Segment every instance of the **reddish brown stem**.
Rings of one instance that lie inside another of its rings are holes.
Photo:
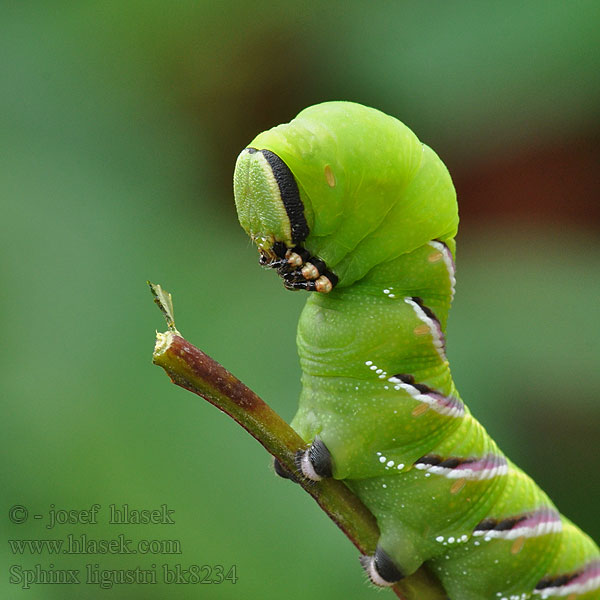
[[[202,397],[235,420],[258,441],[291,473],[296,473],[294,458],[298,449],[305,448],[306,444],[288,424],[251,390],[219,364],[186,340],[172,326],[171,331],[157,334],[157,341],[152,361],[163,368],[174,383]],[[316,483],[300,480],[300,484],[305,491],[310,494],[357,548],[363,554],[373,554],[379,535],[379,531],[374,517],[356,496],[340,480],[326,479]],[[437,580],[423,568],[392,588],[398,597],[407,600],[442,600],[446,597]]]

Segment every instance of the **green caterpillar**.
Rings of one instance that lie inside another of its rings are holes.
[[[600,551],[593,541],[558,512],[544,492],[503,454],[461,400],[453,382],[445,352],[445,329],[455,284],[454,254],[458,220],[456,197],[451,179],[442,161],[401,122],[374,109],[347,102],[326,102],[303,110],[293,121],[259,134],[237,159],[234,177],[235,200],[240,223],[258,247],[262,264],[276,269],[287,288],[321,292],[310,295],[301,316],[297,336],[303,387],[298,411],[291,424],[310,446],[297,457],[302,476],[315,480],[325,477],[342,478],[376,516],[381,534],[375,554],[360,559],[373,584],[389,586],[428,562],[452,600],[600,599]]]

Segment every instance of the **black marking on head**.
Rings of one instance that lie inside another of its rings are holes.
[[[581,575],[584,571],[579,571],[577,572],[549,577],[545,577],[538,582],[535,589],[540,590],[545,589],[551,587],[560,587],[566,585]]]
[[[419,305],[419,306],[427,316],[436,322],[439,323],[439,321],[436,316],[434,312],[424,304],[422,298],[418,297],[413,297],[410,299]]]
[[[273,245],[272,249],[276,256],[282,259],[286,257],[285,256],[287,252],[287,247],[284,242],[279,241],[275,241]]]
[[[279,188],[281,197],[283,203],[290,222],[292,237],[292,242],[296,244],[303,241],[309,235],[309,230],[304,213],[304,206],[301,200],[297,183],[291,171],[281,158],[271,151],[264,149],[261,152],[269,164]]]
[[[248,147],[245,149],[247,150],[249,154],[253,154],[259,151],[256,148]]]
[[[320,438],[316,437],[308,449],[308,457],[312,465],[315,472],[320,476],[324,478],[331,478],[333,473],[332,468],[332,459],[331,454],[323,441]]]
[[[381,547],[377,546],[374,557],[374,567],[381,578],[390,583],[400,581],[404,576],[403,572],[398,568],[390,557]]]
[[[296,483],[298,482],[298,479],[291,473],[286,469],[285,469],[276,457],[273,461],[274,470],[279,477],[290,480]]]

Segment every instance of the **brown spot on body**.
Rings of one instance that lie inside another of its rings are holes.
[[[412,416],[417,417],[418,417],[426,413],[429,409],[429,405],[425,404],[421,404],[416,407],[415,407],[411,413]]]
[[[426,324],[422,324],[414,328],[413,333],[418,336],[426,335],[431,333],[429,326]]]
[[[330,165],[325,165],[324,170],[325,179],[327,183],[331,188],[335,187],[336,183],[335,175],[334,174]]]
[[[451,485],[450,492],[452,494],[456,494],[462,490],[466,483],[466,479],[462,478],[457,480]]]
[[[513,543],[510,549],[511,554],[518,554],[522,549],[525,543],[526,539],[523,535],[522,537],[517,538]]]

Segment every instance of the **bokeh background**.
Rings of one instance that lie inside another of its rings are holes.
[[[599,541],[600,324],[599,161],[600,149],[600,3],[595,1],[411,2],[312,1],[293,3],[131,0],[84,2],[3,2],[0,11],[0,160],[2,311],[1,380],[2,416],[1,597],[10,599],[99,598],[376,598],[357,564],[357,552],[311,500],[296,487],[275,477],[264,449],[210,404],[174,386],[151,361],[155,330],[165,328],[144,281],[157,281],[174,294],[177,322],[184,335],[231,370],[289,421],[300,390],[294,327],[305,296],[284,291],[276,275],[258,269],[257,255],[236,221],[230,180],[236,155],[257,132],[293,117],[303,107],[323,100],[346,99],[374,106],[400,118],[440,154],[456,181],[462,217],[458,249],[458,290],[449,324],[448,351],[461,394],[510,456],[540,482],[563,511]],[[9,582],[8,566],[74,569],[90,563],[103,570],[156,566],[160,581],[162,564],[237,566],[238,582],[215,585],[34,585],[29,591]],[[180,539],[182,555],[15,555],[6,539],[64,539],[70,533],[91,538]],[[175,525],[106,525],[110,503],[138,508],[170,507]],[[97,525],[67,524],[46,529],[49,509],[87,510],[94,502],[102,505]],[[7,510],[16,503],[28,507],[29,520],[11,524]]]

